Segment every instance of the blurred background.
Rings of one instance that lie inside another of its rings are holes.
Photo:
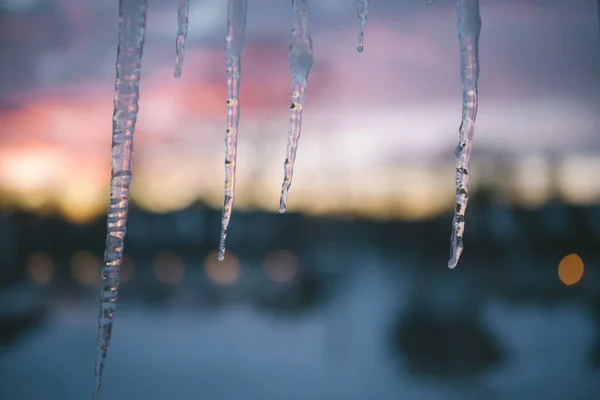
[[[356,52],[358,22],[354,0],[313,0],[310,19],[315,55],[288,214],[277,214],[286,142],[291,83],[288,66],[290,1],[250,0],[248,15],[248,38],[243,58],[237,197],[224,263],[216,261],[224,174],[226,1],[192,0],[186,57],[181,80],[173,77],[178,0],[150,0],[142,72],[140,109],[135,141],[133,193],[118,306],[101,397],[115,399],[357,399],[595,399],[600,389],[600,39],[596,0],[482,0],[480,107],[473,154],[464,253],[456,271],[447,270],[461,95],[455,1],[439,0],[428,8],[422,0],[372,0],[362,55]],[[110,167],[110,149],[118,19],[118,1],[42,0],[0,0],[0,398],[4,400],[75,399],[91,397]]]

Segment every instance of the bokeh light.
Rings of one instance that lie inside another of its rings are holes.
[[[175,285],[181,282],[185,275],[185,266],[181,258],[177,254],[170,252],[161,252],[154,258],[154,273],[157,279],[163,283],[171,285]]]
[[[132,258],[127,254],[125,254],[121,265],[120,272],[120,283],[129,283],[133,277],[135,270],[135,266]]]
[[[283,250],[275,250],[266,256],[263,267],[266,275],[273,281],[282,283],[290,281],[296,276],[298,269],[298,261],[296,256],[289,251]]]
[[[575,254],[569,254],[563,258],[559,264],[558,269],[558,274],[561,281],[566,285],[571,285],[575,284],[580,281],[583,275],[584,271],[584,265],[583,261],[579,255]]]
[[[26,268],[28,277],[34,282],[38,284],[46,284],[50,283],[54,276],[55,270],[51,255],[44,252],[34,252],[27,258]]]
[[[234,283],[238,279],[240,272],[240,266],[238,258],[230,251],[228,251],[224,260],[222,261],[218,261],[218,255],[217,251],[213,251],[207,257],[205,265],[205,272],[209,279],[213,282],[220,285],[226,285]]]
[[[100,285],[101,279],[101,264],[98,257],[90,251],[84,250],[78,250],[71,258],[71,271],[75,279],[81,284],[87,286],[91,286]]]

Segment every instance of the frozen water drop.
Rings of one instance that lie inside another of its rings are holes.
[[[432,0],[425,0],[426,5],[431,5],[432,4]]]
[[[369,0],[357,0],[357,11],[359,23],[359,28],[357,50],[359,52],[363,52],[364,48],[364,32],[367,21],[368,13],[368,8]]]
[[[178,30],[176,40],[176,57],[175,70],[174,74],[175,78],[180,78],[182,73],[182,69],[184,58],[185,48],[185,44],[187,36],[188,28],[188,20],[190,4],[190,0],[179,0],[178,7]]]
[[[301,132],[302,118],[302,112],[306,97],[306,89],[308,77],[313,64],[313,47],[308,24],[309,4],[308,0],[292,0],[292,4],[293,24],[291,32],[290,51],[290,70],[292,77],[293,84],[292,95],[292,103],[290,107],[290,118],[288,132],[288,139],[286,157],[284,164],[284,180],[282,185],[279,212],[284,213],[287,206],[288,193],[292,182],[294,164],[299,140]]]
[[[110,200],[107,218],[107,232],[102,279],[101,299],[97,345],[97,353],[95,361],[95,388],[93,398],[97,400],[101,386],[103,369],[111,337],[114,312],[116,307],[120,274],[120,267],[122,262],[132,174],[133,139],[138,109],[140,72],[145,36],[147,0],[119,0],[119,40],[117,56],[112,137],[112,168],[110,186]]]
[[[459,144],[456,149],[457,166],[456,171],[456,184],[455,209],[452,227],[450,259],[448,263],[448,268],[455,268],[463,251],[463,238],[465,223],[465,214],[468,201],[468,185],[470,158],[476,118],[477,114],[479,65],[479,39],[481,28],[481,19],[479,5],[479,0],[457,0],[457,9],[458,31],[460,49],[462,94],[463,98],[462,119],[459,131]]]
[[[227,123],[225,139],[226,148],[225,155],[225,178],[224,201],[218,257],[219,261],[224,259],[227,233],[234,203],[237,148],[237,136],[239,121],[239,98],[241,63],[241,57],[245,42],[245,36],[247,13],[247,0],[228,0],[228,21],[227,34],[225,42],[227,79]]]

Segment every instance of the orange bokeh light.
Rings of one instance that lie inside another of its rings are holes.
[[[277,250],[270,253],[266,258],[264,262],[264,266],[265,274],[273,281],[281,283],[290,281],[294,278],[298,270],[298,261],[296,256],[291,252],[284,250]]]
[[[240,273],[240,266],[238,258],[229,250],[223,261],[218,261],[217,252],[213,251],[207,258],[205,266],[205,271],[209,279],[215,283],[221,285],[233,284],[238,278]]]
[[[580,281],[583,275],[584,271],[584,264],[581,258],[576,254],[569,254],[562,259],[559,264],[558,269],[558,274],[561,281],[566,285],[571,285],[575,284]]]
[[[29,278],[36,283],[41,284],[47,284],[53,279],[55,270],[53,262],[51,257],[49,254],[42,252],[34,252],[28,258],[26,267]]]
[[[102,267],[101,263],[96,255],[89,251],[85,250],[79,250],[71,257],[71,271],[76,280],[81,284],[87,286],[93,286],[101,284],[101,271]]]
[[[185,275],[185,266],[181,258],[177,254],[169,252],[161,252],[156,257],[154,261],[154,274],[158,280],[166,284],[175,285],[181,282]]]
[[[123,258],[122,263],[120,269],[120,283],[129,283],[133,277],[135,270],[135,266],[132,258],[126,253]]]

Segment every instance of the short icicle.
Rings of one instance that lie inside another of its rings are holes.
[[[292,182],[294,164],[298,145],[298,141],[301,133],[302,115],[304,105],[306,97],[306,88],[308,76],[313,64],[313,47],[308,24],[309,4],[308,0],[292,0],[293,16],[293,27],[291,31],[290,56],[290,67],[293,83],[292,99],[290,109],[290,119],[288,133],[288,140],[286,156],[284,167],[284,180],[282,186],[279,211],[283,214],[286,210],[288,193]]]
[[[456,203],[452,227],[451,246],[451,252],[447,267],[455,268],[463,250],[463,238],[465,223],[465,215],[468,199],[468,179],[471,151],[478,105],[479,50],[479,39],[481,28],[481,22],[479,0],[457,0],[457,8],[458,30],[460,49],[462,92],[463,100],[461,124],[459,130],[459,143],[456,149],[457,166],[456,173]]]
[[[102,380],[103,369],[111,337],[113,320],[118,294],[120,268],[123,256],[124,242],[130,192],[133,139],[138,109],[139,85],[146,24],[147,0],[119,0],[119,40],[117,57],[112,137],[112,168],[110,186],[110,201],[107,218],[107,232],[102,279],[101,299],[95,368],[95,386],[93,398],[98,398]]]
[[[183,67],[183,57],[185,54],[185,41],[187,37],[188,18],[190,11],[190,0],[179,0],[179,4],[177,7],[177,37],[175,40],[175,78],[181,78],[181,70]]]
[[[178,30],[176,40],[176,57],[174,77],[176,78],[180,78],[182,74],[182,68],[184,59],[185,47],[186,37],[187,39],[190,0],[179,0],[178,7]]]
[[[359,29],[357,49],[358,52],[363,52],[364,48],[364,33],[365,27],[367,23],[368,13],[368,8],[369,0],[357,0],[357,11],[359,22]]]
[[[426,5],[431,5],[432,4],[432,0],[425,0]]]
[[[225,43],[226,55],[227,83],[227,121],[225,141],[226,146],[225,161],[225,179],[224,202],[218,259],[223,261],[226,249],[226,237],[234,203],[237,147],[237,139],[239,120],[239,97],[241,62],[241,57],[245,42],[245,34],[247,14],[247,0],[228,0],[228,23],[227,34]]]

